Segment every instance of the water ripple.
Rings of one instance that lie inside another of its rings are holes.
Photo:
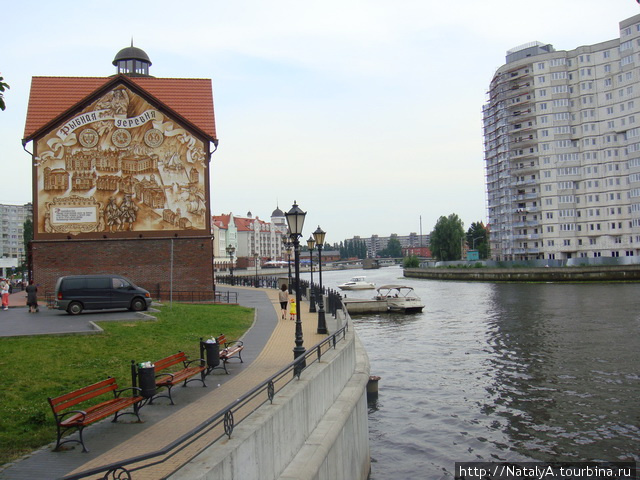
[[[373,462],[371,480],[406,478],[452,479],[455,461],[523,461],[640,460],[640,421],[638,403],[640,396],[640,324],[637,307],[640,285],[483,284],[402,279],[413,286],[428,306],[422,314],[354,317],[355,328],[370,357],[372,374],[381,376],[377,406],[370,409],[369,424]],[[397,282],[398,270],[384,269],[362,272],[378,284]],[[340,283],[353,272],[327,272],[324,284]]]

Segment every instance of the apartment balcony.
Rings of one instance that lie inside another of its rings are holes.
[[[523,164],[514,165],[511,170],[513,174],[518,175],[528,174],[532,172],[537,172],[539,169],[537,165],[533,164],[533,166],[530,161],[529,163]]]
[[[538,184],[538,181],[535,179],[527,179],[523,180],[517,180],[513,182],[514,187],[515,186],[519,186],[536,185]]]
[[[514,137],[511,138],[509,144],[513,148],[524,148],[533,145],[537,144],[537,140],[532,133],[526,136]]]
[[[538,240],[542,237],[541,236],[540,234],[516,234],[512,237],[516,240]]]
[[[513,249],[513,253],[517,255],[538,254],[540,251],[540,249],[536,247],[530,247],[532,248],[526,247],[528,248],[517,248]]]
[[[531,221],[527,221],[513,222],[512,227],[515,228],[534,228],[539,226],[540,225],[539,221],[535,220],[529,220]]]
[[[527,200],[531,201],[532,200],[536,200],[540,198],[540,194],[537,192],[530,192],[532,193],[520,194],[516,195],[515,200],[519,202],[523,202]]]

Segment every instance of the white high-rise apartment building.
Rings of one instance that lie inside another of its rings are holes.
[[[496,260],[566,259],[577,258],[640,256],[640,14],[620,22],[620,38],[567,51],[555,51],[551,45],[535,42],[508,51],[505,65],[498,69],[491,82],[488,101],[483,108],[486,176],[491,255]]]
[[[32,203],[22,205],[12,205],[0,204],[0,257],[16,259],[15,266],[26,260],[26,254],[24,242],[24,222],[28,219],[32,219]]]

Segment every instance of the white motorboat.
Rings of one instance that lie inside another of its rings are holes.
[[[388,311],[393,312],[402,312],[406,313],[415,312],[421,312],[425,306],[421,299],[416,295],[414,290],[412,287],[401,285],[384,285],[377,289],[378,293],[375,298],[376,301],[386,301]]]
[[[357,290],[374,289],[376,284],[367,281],[365,276],[355,276],[348,281],[337,286],[342,290]]]

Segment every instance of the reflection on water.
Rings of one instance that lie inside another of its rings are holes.
[[[401,282],[413,286],[427,306],[422,314],[381,314],[354,317],[355,327],[370,357],[372,374],[381,376],[378,400],[369,406],[372,465],[372,480],[394,478],[452,478],[455,461],[517,461],[640,460],[640,335],[640,317],[637,300],[640,284],[570,285],[548,284],[495,284],[428,281],[402,278]],[[397,268],[385,268],[373,271],[323,272],[324,284],[333,288],[355,274],[364,274],[378,285],[397,282],[403,272]],[[369,298],[374,291],[348,293],[349,297]]]

